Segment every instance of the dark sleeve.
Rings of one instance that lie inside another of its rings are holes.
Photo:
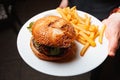
[[[111,11],[115,8],[119,6],[120,6],[120,0],[69,0],[69,5],[70,7],[75,6],[76,6],[78,10],[84,11],[96,17],[101,20],[102,20],[108,17]]]

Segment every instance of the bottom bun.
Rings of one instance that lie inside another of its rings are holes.
[[[76,51],[76,47],[75,43],[71,44],[71,46],[67,49],[65,50],[67,50],[66,53],[62,54],[62,56],[55,56],[57,57],[53,56],[48,56],[44,54],[39,52],[35,47],[33,44],[33,42],[31,38],[30,45],[30,46],[34,54],[39,58],[43,60],[52,61],[63,61],[61,62],[65,61],[69,61],[75,58]]]

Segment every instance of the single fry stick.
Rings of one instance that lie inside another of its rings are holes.
[[[100,44],[102,44],[104,31],[106,27],[107,26],[103,25],[100,31],[99,40]]]
[[[93,32],[92,31],[89,37],[94,40],[95,33]]]
[[[89,43],[86,43],[82,49],[80,53],[81,56],[84,56],[85,52],[86,52],[90,45]]]
[[[87,17],[89,16],[86,14],[85,15],[86,19],[85,23],[88,25],[92,24],[90,23],[91,17]]]

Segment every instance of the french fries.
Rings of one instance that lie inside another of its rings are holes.
[[[90,44],[88,43],[86,43],[82,49],[80,53],[81,56],[84,56],[85,53],[88,48],[89,48]]]
[[[79,16],[76,9],[76,6],[75,6],[71,8],[70,7],[62,8],[58,8],[56,9],[58,12],[62,17],[63,18],[69,22],[73,25],[76,32],[76,40],[82,44],[84,45],[80,53],[81,56],[83,56],[89,47],[90,46],[95,47],[96,45],[95,39],[99,36],[99,41],[102,45],[102,39],[105,28],[105,27],[104,25],[100,31],[99,30],[98,26],[91,23],[91,17],[86,14],[83,16]]]

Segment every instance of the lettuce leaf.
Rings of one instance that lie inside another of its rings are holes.
[[[32,30],[32,26],[34,22],[31,22],[27,28],[31,33]]]

